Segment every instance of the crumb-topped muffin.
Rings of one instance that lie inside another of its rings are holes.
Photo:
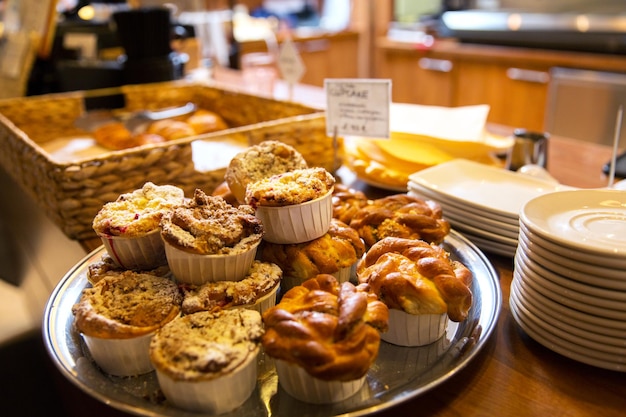
[[[161,220],[161,235],[166,242],[180,249],[191,253],[202,254],[229,254],[246,251],[261,240],[263,233],[262,223],[254,215],[254,211],[250,206],[242,205],[238,207],[234,207],[226,202],[223,198],[210,196],[197,188],[192,199],[171,209]]]
[[[87,268],[87,280],[93,285],[105,277],[118,275],[127,270],[119,266],[108,253],[104,253],[99,260],[89,264]],[[166,265],[162,265],[155,268],[143,271],[136,271],[162,277],[168,277],[170,274],[170,268]]]
[[[177,406],[188,410],[209,412],[213,414],[219,414],[235,409],[245,402],[256,386],[257,356],[260,349],[260,339],[264,332],[261,317],[257,311],[244,309],[231,309],[212,312],[200,312],[183,316],[167,324],[154,336],[150,345],[150,358],[156,370],[159,384],[167,400]]]
[[[313,168],[299,169],[271,176],[249,184],[246,193],[246,203],[253,207],[264,206],[275,207],[299,204],[310,201],[325,195],[332,190],[335,183],[335,178],[327,171],[324,168],[317,167]]]
[[[295,148],[282,142],[278,141],[269,140],[250,147],[237,154],[231,160],[225,174],[225,180],[234,196],[240,203],[244,203],[245,199],[246,188],[248,184],[270,176],[298,169],[308,168],[308,166],[304,158]]]
[[[182,286],[184,297],[182,305],[183,314],[190,314],[201,311],[213,311],[236,307],[252,308],[262,313],[266,307],[275,304],[275,295],[281,281],[283,272],[277,265],[268,262],[254,261],[247,275],[240,281],[227,281],[209,282],[198,287],[188,286]],[[258,304],[269,294],[274,294],[273,302],[268,300],[267,306]]]
[[[238,281],[244,278],[253,262],[259,245],[264,234],[264,229],[260,220],[256,217],[252,208],[246,205],[235,207],[229,204],[223,198],[206,195],[201,189],[195,189],[194,198],[179,206],[175,207],[164,216],[161,223],[161,235],[165,244],[165,252],[168,265],[178,281],[186,284],[199,285],[209,281]]]
[[[184,191],[178,187],[170,185],[156,185],[151,182],[146,182],[141,188],[121,195],[114,201],[105,204],[96,215],[92,223],[94,231],[100,235],[133,237],[146,234],[158,229],[163,214],[173,207],[183,203],[184,199]]]
[[[148,347],[150,339],[156,330],[180,315],[182,296],[176,284],[170,279],[149,274],[125,271],[118,274],[107,275],[90,287],[84,289],[79,300],[72,308],[75,328],[81,333],[94,360],[106,372],[120,376],[129,376],[149,372],[152,368],[148,355]]]

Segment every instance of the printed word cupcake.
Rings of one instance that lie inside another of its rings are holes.
[[[377,357],[380,341],[379,331],[387,330],[388,308],[374,295],[348,282],[340,284],[332,275],[321,274],[288,291],[277,305],[263,313],[265,332],[262,342],[266,355],[275,359],[279,383],[288,394],[304,402],[323,404],[338,402],[348,398],[357,393],[363,386],[366,374]]]
[[[169,185],[158,186],[148,181],[143,187],[132,192],[120,195],[116,201],[106,203],[94,218],[92,225],[95,232],[100,236],[107,251],[113,260],[121,267],[127,269],[150,269],[166,263],[163,243],[159,234],[159,227],[162,216],[173,207],[182,204],[184,200],[184,193],[182,189]]]
[[[75,319],[75,326],[83,338],[94,361],[107,373],[118,376],[132,376],[146,373],[153,370],[148,354],[150,341],[156,330],[180,315],[182,296],[174,282],[167,278],[130,271],[104,277],[91,287],[84,289],[80,299],[72,308]]]
[[[263,236],[263,226],[250,206],[244,205],[234,207],[226,202],[223,198],[206,195],[202,190],[196,189],[193,199],[171,209],[161,220],[161,235],[165,243],[165,250],[168,264],[177,281],[198,286],[211,281],[238,281],[245,277],[254,261],[257,249]]]
[[[264,239],[270,242],[286,244],[310,241],[324,235],[329,229],[332,216],[332,195],[335,178],[322,167],[295,170],[285,173],[276,175],[248,184],[246,191],[246,203],[255,208],[257,217],[262,221],[265,229]]]
[[[368,285],[370,291],[389,307],[389,331],[382,336],[383,340],[397,345],[408,346],[420,346],[430,344],[443,336],[449,320],[460,322],[466,319],[472,303],[471,281],[473,277],[471,271],[460,262],[451,260],[448,253],[440,247],[420,240],[387,237],[374,244],[357,266],[357,276],[360,283]]]

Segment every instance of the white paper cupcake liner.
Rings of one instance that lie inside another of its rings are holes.
[[[187,410],[201,412],[216,415],[231,411],[239,407],[250,397],[256,386],[257,376],[257,359],[259,348],[255,353],[250,355],[245,362],[232,373],[208,380],[192,381],[184,381],[176,380],[157,369],[156,374],[161,389],[167,400],[177,407]]]
[[[165,264],[166,260],[164,246],[163,242],[160,236],[160,231],[156,230],[140,237],[128,237],[104,235],[99,235],[107,252],[117,265],[125,269],[144,270],[152,269]]]
[[[297,399],[304,402],[316,404],[330,404],[342,401],[356,394],[363,386],[365,382],[366,376],[352,381],[327,381],[316,378],[307,373],[304,369],[298,366],[282,360],[276,360],[275,363],[279,383],[288,394]]]
[[[336,272],[332,274],[337,280],[340,283],[347,282],[351,279],[352,273],[352,266],[349,267],[341,268]]]
[[[81,334],[93,359],[100,368],[105,372],[112,375],[126,377],[140,375],[150,372],[154,369],[149,356],[149,347],[154,331],[145,335],[133,338],[125,339],[106,339],[93,337]]]
[[[255,258],[260,241],[246,252],[230,255],[203,255],[190,253],[179,249],[166,242],[165,245],[165,252],[170,269],[177,281],[194,285],[201,285],[208,282],[223,281],[240,281],[246,276]]]
[[[262,315],[266,310],[276,305],[277,293],[281,285],[276,285],[270,292],[261,297],[253,304],[244,305],[232,307],[235,308],[244,308],[254,310],[258,312]]]
[[[448,314],[434,315],[425,314],[421,315],[412,315],[397,309],[389,309],[389,328],[387,332],[381,333],[381,339],[389,343],[402,346],[423,346],[432,343],[442,337],[446,330],[448,321]]]
[[[278,207],[273,207],[259,206],[256,210],[256,216],[260,219],[263,224],[265,232],[263,239],[269,242],[281,244],[292,244],[310,241],[320,237],[328,232],[332,216],[332,190],[323,196],[314,200],[300,204]]]

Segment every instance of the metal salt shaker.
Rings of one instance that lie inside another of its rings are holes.
[[[547,160],[548,142],[549,134],[542,132],[535,132],[524,129],[515,129],[513,134],[514,144],[507,156],[506,163],[506,168],[515,172],[524,165],[534,164],[546,168],[547,164]]]

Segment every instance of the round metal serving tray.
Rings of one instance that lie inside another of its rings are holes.
[[[467,365],[479,352],[495,327],[502,302],[501,290],[496,272],[482,252],[457,232],[453,230],[442,245],[452,257],[466,265],[473,273],[472,289],[474,297],[469,316],[463,323],[449,322],[446,334],[438,341],[425,347],[401,347],[381,342],[378,358],[369,371],[363,388],[351,398],[332,405],[316,405],[299,402],[288,395],[279,385],[272,359],[261,354],[258,363],[258,384],[251,397],[240,407],[225,416],[233,417],[291,415],[296,413],[300,416],[360,416],[384,409],[416,397],[441,384]],[[154,371],[142,376],[121,378],[104,374],[94,363],[73,323],[72,306],[79,298],[83,289],[89,285],[86,275],[88,265],[99,260],[105,250],[102,246],[87,256],[65,275],[51,295],[44,312],[43,334],[46,347],[56,366],[68,379],[88,394],[111,406],[128,413],[145,416],[199,416],[172,406],[162,397]]]

